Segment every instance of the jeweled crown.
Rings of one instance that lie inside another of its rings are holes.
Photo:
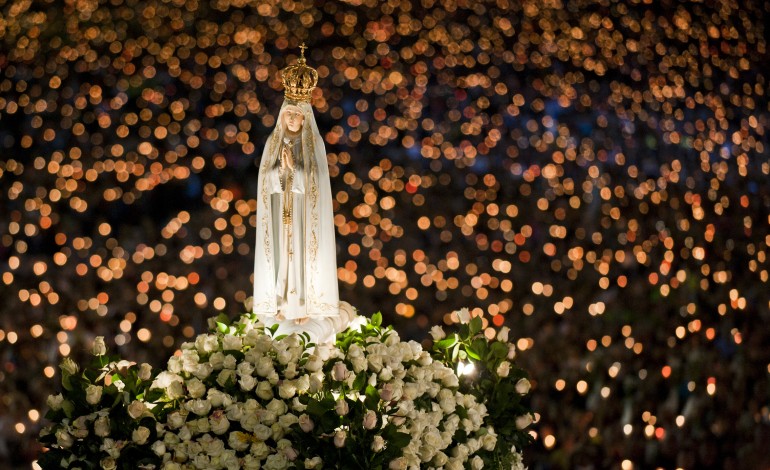
[[[318,76],[317,70],[305,64],[306,60],[304,56],[305,44],[300,45],[301,55],[295,64],[288,66],[281,71],[281,78],[285,91],[285,97],[291,100],[310,102],[312,90],[316,87]]]

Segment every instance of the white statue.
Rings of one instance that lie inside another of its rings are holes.
[[[264,324],[280,323],[280,333],[303,331],[310,333],[314,342],[332,341],[336,332],[346,327],[352,310],[348,304],[339,302],[332,200],[325,146],[316,124],[310,102],[311,93],[317,82],[317,71],[306,65],[303,43],[302,53],[296,64],[286,67],[282,72],[282,81],[285,88],[285,99],[278,116],[275,128],[269,137],[260,162],[257,206],[253,310]]]

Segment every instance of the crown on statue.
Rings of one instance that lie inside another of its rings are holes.
[[[290,65],[283,69],[281,74],[281,78],[285,91],[285,97],[291,100],[300,101],[311,101],[311,95],[312,91],[316,86],[318,79],[318,75],[317,70],[305,64],[306,60],[304,56],[305,44],[300,45],[301,55],[296,64]]]

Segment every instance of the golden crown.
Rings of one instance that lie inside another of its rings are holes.
[[[312,90],[316,87],[318,76],[317,70],[305,64],[306,60],[304,56],[305,44],[300,45],[301,55],[296,64],[290,65],[283,69],[281,73],[281,78],[285,91],[285,97],[291,100],[310,102]]]

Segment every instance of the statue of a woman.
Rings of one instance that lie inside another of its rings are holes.
[[[315,121],[310,102],[311,93],[317,82],[317,71],[306,65],[303,44],[301,56],[296,63],[282,70],[282,81],[285,88],[285,98],[274,129],[268,139],[260,165],[258,188],[253,310],[264,323],[287,325],[287,329],[304,331],[318,325],[336,323],[322,320],[340,316],[332,201],[325,147]],[[303,328],[292,327],[302,324]]]

